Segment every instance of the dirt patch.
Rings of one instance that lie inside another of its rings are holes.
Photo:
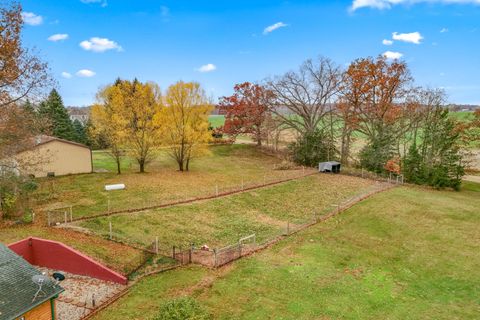
[[[468,175],[463,177],[464,180],[473,182],[480,183],[480,176]]]

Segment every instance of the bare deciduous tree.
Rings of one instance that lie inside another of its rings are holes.
[[[334,101],[340,89],[340,83],[342,79],[340,67],[328,58],[321,57],[316,60],[308,60],[302,64],[298,71],[291,71],[281,76],[273,78],[267,82],[267,87],[273,94],[276,98],[269,105],[269,109],[284,121],[284,123],[302,134],[309,133],[313,133],[319,126],[327,114],[332,111],[331,105]]]

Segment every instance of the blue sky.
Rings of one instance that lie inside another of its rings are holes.
[[[399,56],[408,63],[418,85],[445,88],[451,102],[480,104],[480,0],[408,0],[284,1],[253,0],[241,1],[200,0],[192,1],[63,0],[22,0],[25,16],[24,43],[30,47],[36,47],[50,66],[66,105],[87,105],[95,101],[95,94],[100,86],[113,82],[116,77],[155,81],[164,89],[178,80],[199,81],[213,97],[231,94],[233,85],[245,81],[257,81],[297,68],[305,59],[325,55],[344,67],[356,58],[387,53],[393,57]]]

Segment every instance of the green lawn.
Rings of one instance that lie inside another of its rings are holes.
[[[225,116],[223,115],[210,115],[208,119],[209,122],[211,126],[215,128],[223,126],[225,122]]]
[[[160,209],[139,213],[118,215],[78,222],[78,225],[100,234],[108,234],[110,221],[116,235],[122,239],[127,239],[132,242],[147,245],[158,236],[162,245],[169,251],[173,245],[180,245],[185,246],[193,242],[198,245],[206,244],[212,248],[235,243],[239,238],[255,233],[259,242],[270,239],[285,232],[288,222],[291,229],[312,220],[315,211],[319,216],[335,208],[331,205],[337,204],[354,195],[363,193],[370,187],[376,185],[372,181],[348,176],[317,174],[316,175],[270,187],[203,202]]]
[[[137,166],[132,159],[126,158],[122,165],[123,172],[120,176],[115,173],[115,164],[112,158],[105,152],[93,152],[94,169],[106,169],[110,172],[66,176],[49,179],[41,179],[40,190],[35,194],[37,211],[47,211],[57,207],[73,205],[74,218],[106,212],[108,208],[108,198],[110,198],[110,210],[118,210],[156,205],[184,199],[215,194],[217,186],[219,192],[240,188],[243,180],[246,186],[263,183],[264,180],[271,181],[296,176],[303,174],[301,169],[284,171],[274,170],[274,165],[280,163],[280,159],[265,154],[257,150],[254,146],[246,145],[210,146],[210,154],[193,161],[189,172],[178,172],[174,161],[163,151],[159,152],[155,161],[147,166],[147,173],[141,174],[137,173]],[[122,183],[126,184],[126,190],[107,193],[104,189],[105,184]]]
[[[480,308],[480,276],[477,270],[480,263],[480,232],[480,185],[467,182],[461,192],[439,191],[414,187],[400,187],[374,196],[348,210],[337,217],[296,234],[268,249],[216,271],[190,267],[144,279],[133,287],[129,294],[94,319],[148,319],[155,315],[163,301],[186,295],[194,297],[211,313],[214,319],[478,319]]]

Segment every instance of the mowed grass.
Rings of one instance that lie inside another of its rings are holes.
[[[116,167],[112,158],[106,152],[94,152],[94,169],[107,169],[111,172],[67,176],[40,180],[40,190],[35,194],[36,202],[36,210],[45,211],[64,206],[73,206],[73,214],[75,218],[108,212],[108,200],[112,211],[149,206],[202,196],[215,194],[218,186],[218,193],[241,187],[242,181],[246,187],[251,185],[301,175],[303,170],[295,170],[279,171],[272,168],[282,160],[259,152],[254,146],[246,145],[211,146],[209,155],[196,159],[191,163],[189,172],[179,172],[175,163],[167,154],[165,150],[159,152],[155,160],[147,166],[147,173],[139,175],[135,161],[127,157],[122,163],[122,174],[118,176],[115,172]],[[126,190],[109,192],[104,191],[105,184],[125,183]]]
[[[144,258],[144,253],[139,250],[123,245],[103,239],[103,238],[55,228],[50,228],[38,226],[19,226],[13,227],[0,226],[0,243],[9,244],[30,237],[35,237],[58,241],[74,248],[115,270],[123,274],[127,274],[136,268]]]
[[[466,183],[461,192],[439,191],[414,187],[401,187],[378,194],[356,205],[337,217],[296,234],[268,249],[215,271],[191,267],[147,278],[135,285],[130,293],[98,315],[95,319],[149,319],[157,313],[162,303],[174,298],[187,295],[195,298],[211,313],[213,319],[478,319],[480,308],[480,274],[476,271],[480,262],[480,184]]]
[[[115,235],[131,242],[148,245],[158,236],[161,245],[169,250],[175,245],[187,246],[191,243],[198,245],[206,244],[212,248],[236,243],[239,238],[255,233],[258,242],[268,240],[285,232],[288,224],[290,229],[313,220],[315,212],[318,217],[327,212],[335,209],[334,205],[338,204],[355,195],[366,192],[368,188],[372,187],[376,184],[369,180],[340,175],[316,174],[316,175],[276,185],[226,197],[206,201],[137,213],[129,213],[83,221],[76,223],[80,226],[98,234],[108,234],[110,221]]]

